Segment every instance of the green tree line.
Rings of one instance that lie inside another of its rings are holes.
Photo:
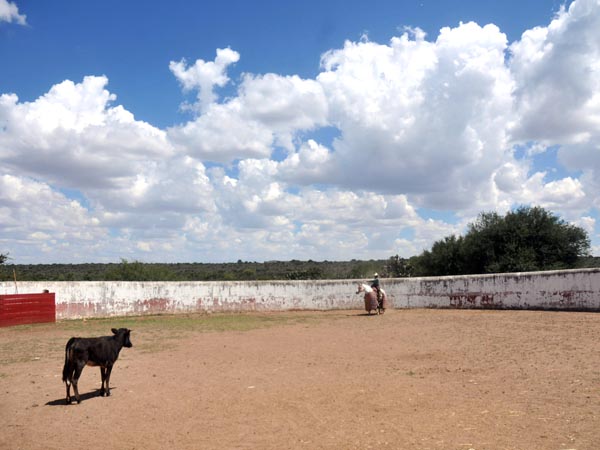
[[[303,280],[336,279],[370,279],[376,271],[384,276],[388,273],[389,260],[349,261],[301,261],[297,260],[285,261],[247,262],[240,261],[232,263],[145,263],[137,261],[130,261],[123,259],[120,263],[94,264],[6,264],[0,267],[0,281],[12,281],[15,272],[19,281],[236,281],[259,280]]]

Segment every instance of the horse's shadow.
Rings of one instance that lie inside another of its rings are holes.
[[[101,396],[101,390],[97,388],[97,390],[81,394],[80,393],[80,398],[82,402],[88,400],[92,398]],[[65,397],[61,397],[61,398],[47,402],[45,406],[66,406],[66,401]],[[72,404],[77,404],[75,397],[72,392]],[[115,388],[111,386],[111,393]]]

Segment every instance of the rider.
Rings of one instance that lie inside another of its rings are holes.
[[[370,282],[371,288],[373,288],[376,292],[377,296],[378,304],[381,304],[381,295],[380,282],[379,278],[378,273],[374,273],[374,279]]]

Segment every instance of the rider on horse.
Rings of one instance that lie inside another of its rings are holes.
[[[380,286],[380,282],[379,278],[378,273],[374,273],[374,279],[370,282],[370,286],[374,289],[377,295],[377,300],[379,305],[381,305],[382,298]]]

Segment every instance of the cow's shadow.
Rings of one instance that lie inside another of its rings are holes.
[[[81,403],[95,397],[101,397],[101,390],[97,388],[97,390],[85,393],[80,394]],[[59,399],[53,400],[46,403],[46,406],[66,406],[66,400],[64,396]],[[72,404],[74,405],[78,404],[73,393],[71,393],[72,397]],[[111,386],[111,396],[113,391],[117,388]]]

